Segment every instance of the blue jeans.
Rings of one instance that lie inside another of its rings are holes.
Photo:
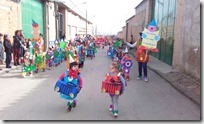
[[[138,66],[139,76],[142,77],[142,70],[143,68],[144,76],[145,77],[147,77],[147,62],[138,62]]]

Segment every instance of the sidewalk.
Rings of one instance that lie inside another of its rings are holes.
[[[194,79],[182,73],[177,70],[172,69],[172,67],[163,62],[152,56],[150,56],[148,64],[147,63],[148,69],[149,69],[153,71],[163,78],[165,80],[172,86],[188,98],[197,104],[200,105],[200,98],[201,100],[200,91],[201,93],[200,86],[200,82],[195,81]],[[135,49],[132,49],[128,51],[135,57]]]
[[[0,68],[3,70],[0,70],[0,75],[5,74],[3,73],[8,73],[9,71],[16,70],[21,68],[21,66],[14,66],[12,62],[11,64],[12,68],[8,69],[10,68],[6,68],[5,62],[4,64],[0,65]]]

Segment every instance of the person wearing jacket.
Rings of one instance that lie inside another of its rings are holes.
[[[14,66],[20,65],[19,60],[20,60],[20,56],[21,42],[22,42],[21,39],[20,34],[20,30],[16,30],[15,32],[15,36],[13,36],[14,41],[13,42],[13,52]]]
[[[4,57],[4,53],[3,42],[3,34],[0,33],[0,64],[3,64]],[[0,70],[2,70],[1,67]]]
[[[3,42],[4,46],[6,55],[6,68],[11,68],[10,63],[11,65],[12,56],[11,55],[13,51],[12,50],[12,45],[10,40],[10,36],[7,34],[5,34],[4,37],[4,44]]]

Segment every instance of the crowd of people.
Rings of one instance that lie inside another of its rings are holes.
[[[96,38],[90,35],[85,36],[87,37],[81,38],[79,34],[78,36],[77,33],[73,41],[69,40],[70,41],[66,40],[66,36],[62,37],[58,40],[52,45],[51,44],[45,52],[44,47],[44,42],[43,35],[39,33],[39,38],[35,40],[29,38],[25,38],[22,30],[16,30],[14,35],[13,38],[13,42],[11,42],[11,38],[9,35],[5,34],[4,35],[0,33],[0,64],[6,63],[6,68],[11,68],[11,62],[13,59],[13,65],[16,66],[22,66],[21,72],[23,77],[27,75],[33,76],[34,73],[38,73],[41,68],[43,72],[47,69],[51,70],[53,66],[57,66],[65,60],[67,64],[67,68],[69,68],[69,55],[73,55],[74,59],[76,59],[77,63],[79,63],[79,68],[83,68],[85,60],[85,58],[90,59],[88,58],[93,59],[94,58],[96,53],[97,53],[97,47],[96,43],[101,38]],[[6,57],[4,56],[4,52],[6,53]]]

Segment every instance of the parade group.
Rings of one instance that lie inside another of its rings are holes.
[[[147,63],[149,59],[149,51],[157,52],[157,49],[150,49],[142,45],[143,38],[148,38],[148,34],[140,32],[138,35],[138,38],[136,42],[131,44],[117,38],[108,39],[104,37],[96,37],[89,35],[83,38],[76,34],[76,35],[72,42],[71,40],[66,40],[66,35],[64,35],[59,39],[55,41],[49,43],[48,51],[45,51],[44,46],[44,42],[43,35],[39,31],[39,25],[33,20],[32,29],[32,39],[26,38],[23,35],[23,31],[18,29],[15,33],[13,45],[11,43],[9,35],[4,35],[4,41],[3,43],[6,54],[6,68],[11,68],[11,54],[13,53],[14,66],[22,65],[20,66],[22,67],[21,72],[23,77],[29,76],[33,76],[34,73],[38,73],[41,69],[43,73],[47,69],[51,70],[53,66],[59,66],[64,60],[66,63],[66,67],[65,71],[59,77],[54,87],[54,91],[58,92],[60,93],[60,97],[67,100],[67,110],[71,111],[76,105],[77,100],[76,99],[78,94],[83,87],[83,82],[80,70],[84,67],[84,63],[87,58],[91,60],[94,58],[98,48],[103,48],[108,45],[107,56],[111,59],[110,70],[106,75],[105,80],[101,81],[101,92],[110,94],[111,102],[109,110],[115,118],[118,116],[118,102],[119,96],[123,94],[127,85],[127,81],[129,81],[130,77],[129,73],[133,63],[128,51],[127,46],[137,48],[136,53],[136,59],[138,63],[138,68],[139,74],[137,78],[139,80],[144,79],[147,83]],[[153,20],[153,27],[149,28],[150,32],[156,31],[155,23]],[[152,33],[156,42],[159,40],[158,36]],[[142,68],[144,72],[144,76],[142,76]],[[0,35],[1,38],[3,35]]]

